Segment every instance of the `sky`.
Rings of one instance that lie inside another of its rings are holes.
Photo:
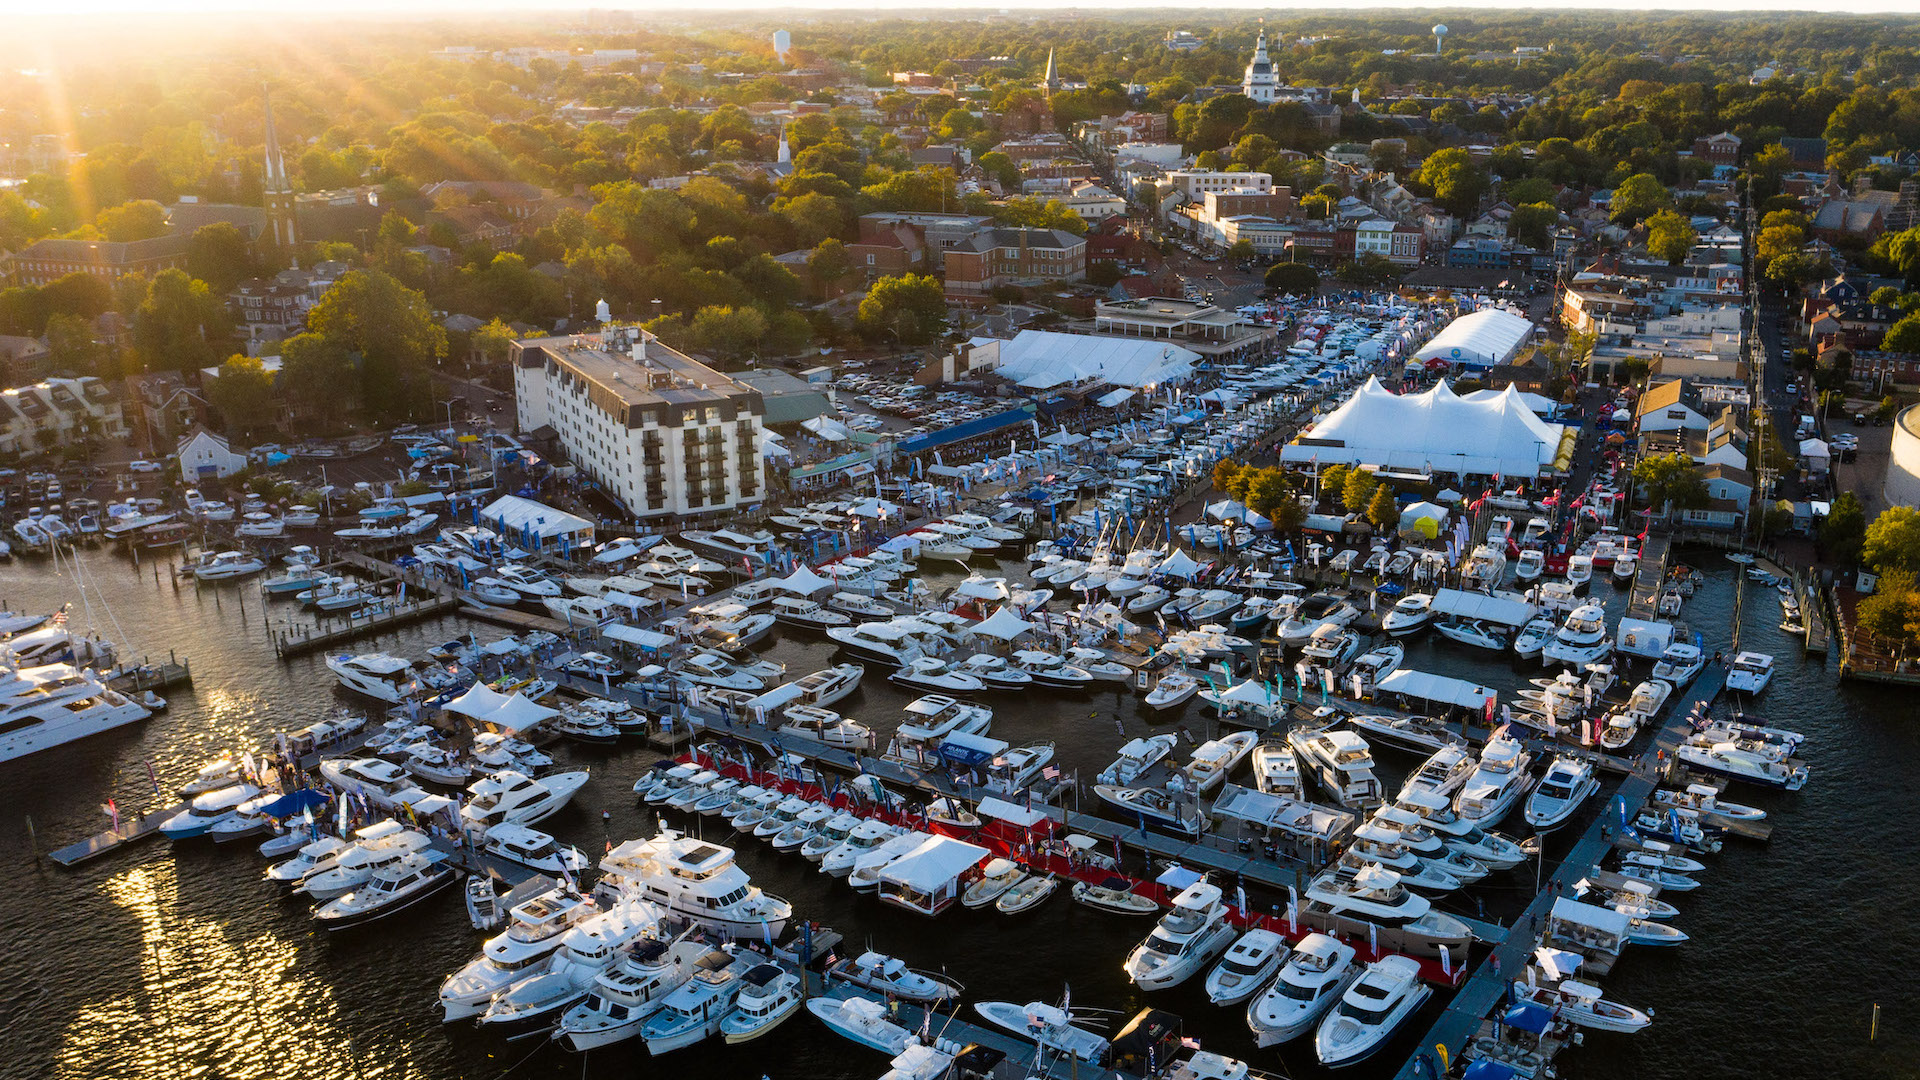
[[[1920,0],[1609,0],[1604,5],[1590,2],[1566,5],[1510,0],[1457,0],[1449,3],[1398,4],[1356,0],[1316,0],[1296,8],[1281,9],[1255,4],[1211,8],[1209,14],[1255,14],[1263,10],[1283,10],[1291,16],[1318,9],[1360,12],[1370,10],[1490,9],[1503,10],[1589,8],[1610,10],[1759,12],[1764,13],[1807,12],[1920,15]],[[1167,0],[1086,0],[1064,3],[1059,0],[948,0],[932,8],[923,0],[870,0],[864,4],[841,0],[796,0],[780,4],[759,0],[706,0],[701,10],[843,10],[853,12],[905,11],[938,17],[945,12],[1005,10],[1059,12],[1172,8]],[[685,0],[655,0],[595,3],[578,0],[334,0],[325,7],[329,15],[346,12],[404,17],[411,14],[442,15],[478,11],[496,12],[610,9],[686,13]],[[51,9],[45,0],[0,0],[0,17],[145,16],[253,11],[288,14],[287,0],[64,0]]]

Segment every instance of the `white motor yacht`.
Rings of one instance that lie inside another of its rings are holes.
[[[1316,1032],[1315,1049],[1321,1063],[1330,1067],[1348,1066],[1375,1053],[1388,1041],[1396,1029],[1430,997],[1432,991],[1421,981],[1418,964],[1408,956],[1390,955],[1374,962],[1342,995],[1339,1003],[1321,1022]]]
[[[372,653],[356,655],[341,654],[328,657],[325,662],[329,670],[333,671],[341,684],[351,690],[390,704],[395,704],[419,695],[422,688],[409,661],[384,653]]]
[[[1257,928],[1242,933],[1208,974],[1205,986],[1210,1002],[1216,1005],[1233,1005],[1247,1000],[1262,988],[1288,958],[1290,951],[1283,936],[1269,930]]]
[[[554,1021],[591,992],[598,975],[608,970],[631,944],[642,939],[659,936],[661,913],[652,905],[624,898],[577,922],[562,934],[561,942],[544,968],[512,984],[510,988],[491,999],[477,1022],[500,1031],[550,1027]]]
[[[829,628],[826,633],[839,647],[856,656],[899,668],[927,654],[927,643],[914,629],[889,622],[864,622],[855,626]]]
[[[1577,589],[1587,584],[1591,579],[1594,568],[1594,561],[1591,554],[1573,554],[1569,557],[1565,573],[1566,581]]]
[[[329,900],[351,891],[368,881],[377,869],[396,862],[410,854],[427,852],[430,842],[425,833],[405,828],[390,819],[360,829],[352,846],[334,857],[332,867],[317,868],[303,879],[297,890],[317,900]]]
[[[566,932],[581,922],[599,913],[599,908],[570,889],[557,886],[514,905],[508,912],[505,928],[485,941],[481,953],[443,981],[438,992],[444,1021],[470,1019],[484,1012],[493,998],[517,982],[544,971],[546,962],[561,945]]]
[[[604,877],[665,909],[669,914],[732,938],[752,940],[777,940],[793,912],[787,900],[762,892],[737,865],[733,848],[683,836],[671,830],[663,830],[653,838],[631,840],[616,846],[599,863]]]
[[[1290,618],[1276,626],[1276,633],[1283,645],[1294,648],[1303,645],[1323,626],[1344,627],[1353,622],[1360,614],[1358,609],[1334,596],[1315,594],[1303,600]]]
[[[537,870],[569,878],[575,877],[590,865],[587,856],[576,848],[558,842],[550,835],[513,822],[504,822],[488,829],[480,846],[484,853]]]
[[[1440,747],[1406,780],[1399,793],[1403,799],[1410,792],[1423,791],[1449,799],[1477,768],[1477,763],[1472,753],[1463,742],[1450,742]]]
[[[1528,583],[1536,580],[1543,574],[1545,558],[1543,552],[1537,549],[1531,548],[1521,551],[1513,566],[1515,581],[1522,583]]]
[[[1529,768],[1533,757],[1519,740],[1503,733],[1495,736],[1482,749],[1478,766],[1454,795],[1454,810],[1464,820],[1471,824],[1489,827],[1496,825],[1510,812],[1531,785]]]
[[[1543,663],[1557,663],[1578,668],[1605,658],[1612,648],[1607,631],[1604,608],[1597,604],[1588,603],[1576,608],[1570,613],[1552,640],[1544,643],[1540,654]]]
[[[867,819],[855,827],[841,844],[827,852],[820,861],[820,871],[835,877],[846,877],[852,870],[857,860],[900,834],[902,830],[875,819]]]
[[[1727,691],[1756,695],[1764,691],[1770,682],[1774,669],[1774,658],[1768,654],[1752,651],[1742,651],[1735,656],[1728,668],[1725,684]]]
[[[537,780],[508,768],[474,781],[467,789],[471,797],[461,809],[461,819],[467,825],[485,830],[505,822],[514,822],[524,825],[538,824],[563,808],[589,779],[588,771],[575,771],[546,774]]]
[[[1677,690],[1686,686],[1697,676],[1704,666],[1705,659],[1703,651],[1696,645],[1676,642],[1667,646],[1652,670],[1651,678],[1665,682]]]
[[[815,740],[830,746],[867,748],[874,745],[876,736],[871,728],[831,710],[803,705],[792,705],[784,710],[785,723],[778,728],[778,732]]]
[[[1272,984],[1247,1007],[1247,1021],[1260,1048],[1282,1044],[1311,1030],[1363,971],[1354,948],[1325,933],[1307,933],[1297,944]]]
[[[1678,758],[1687,765],[1732,778],[1794,792],[1803,787],[1808,777],[1808,769],[1804,766],[1783,761],[1772,756],[1744,748],[1733,742],[1721,742],[1706,746],[1690,743],[1682,744],[1677,751]]]
[[[1453,616],[1435,619],[1432,625],[1435,633],[1457,643],[1493,652],[1502,652],[1508,647],[1507,628],[1500,625],[1477,619]]]
[[[242,783],[198,795],[183,809],[166,819],[159,827],[161,834],[171,840],[176,841],[209,835],[215,826],[233,819],[239,814],[242,807],[260,796],[260,789],[250,784]]]
[[[349,842],[336,837],[324,835],[302,846],[293,857],[274,864],[266,869],[263,874],[266,879],[290,888],[297,885],[309,874],[331,866],[337,856],[351,846]]]
[[[1527,802],[1524,813],[1526,821],[1538,831],[1552,830],[1562,824],[1576,812],[1581,804],[1598,790],[1599,784],[1590,761],[1562,754],[1555,757]]]
[[[1556,983],[1514,982],[1514,1001],[1541,1006],[1579,1026],[1599,1030],[1630,1034],[1643,1029],[1651,1023],[1650,1014],[1605,999],[1600,988],[1589,983],[1567,978]]]
[[[1196,695],[1204,685],[1201,680],[1186,670],[1175,668],[1160,676],[1146,697],[1145,704],[1154,711],[1164,711],[1178,707]]]
[[[1070,1056],[1083,1062],[1097,1062],[1105,1057],[1109,1047],[1108,1040],[1073,1023],[1073,1016],[1062,1008],[1042,1002],[1030,1002],[1024,1005],[999,1001],[975,1002],[975,1010],[985,1019],[1047,1050]]]
[[[152,714],[147,707],[106,686],[90,669],[65,663],[30,663],[0,648],[0,763],[147,719]],[[223,781],[210,791],[228,785]]]
[[[189,570],[196,579],[202,581],[230,580],[262,572],[266,567],[265,561],[249,553],[237,551],[226,551],[213,554],[192,565]]]
[[[798,696],[793,700],[798,704],[824,708],[852,694],[860,685],[866,669],[859,664],[840,664],[805,675],[791,684]]]
[[[693,1045],[717,1033],[722,1022],[733,1010],[744,983],[747,962],[727,952],[711,951],[697,963],[691,977],[666,995],[657,1011],[642,1024],[640,1035],[650,1055],[657,1056]]]
[[[1124,967],[1132,981],[1144,990],[1165,989],[1179,984],[1203,969],[1231,945],[1237,933],[1229,919],[1229,910],[1220,888],[1204,880],[1189,886],[1174,898],[1171,909],[1126,960]]]
[[[917,1003],[934,1005],[958,1002],[963,988],[946,975],[909,968],[903,961],[882,953],[868,950],[833,964],[827,969],[832,981],[843,981],[883,995]]]
[[[1560,629],[1549,616],[1538,616],[1524,624],[1514,638],[1512,648],[1519,658],[1529,660],[1539,657],[1543,648],[1553,640]]]
[[[1260,742],[1253,747],[1250,755],[1257,788],[1262,792],[1297,799],[1303,797],[1297,759],[1291,746],[1283,742]]]
[[[570,1049],[583,1052],[620,1042],[640,1034],[643,1024],[659,1010],[666,998],[693,976],[700,961],[713,951],[710,945],[684,937],[670,941],[646,937],[631,943],[608,969],[597,974],[586,997],[565,1011],[553,1035]]]
[[[1171,732],[1158,735],[1132,739],[1121,747],[1117,759],[1098,775],[1098,782],[1105,785],[1124,786],[1134,783],[1151,767],[1169,754],[1176,744],[1177,736]]]
[[[456,881],[461,874],[449,864],[416,851],[375,869],[367,882],[320,905],[312,916],[330,931],[360,925],[398,912],[425,900]]]
[[[920,656],[889,675],[889,681],[920,690],[944,694],[968,694],[982,692],[986,685],[980,678],[945,660],[928,656]]]
[[[1383,798],[1383,788],[1373,769],[1370,746],[1353,731],[1296,729],[1287,736],[1303,767],[1340,806],[1355,810],[1367,810],[1379,805]]]
[[[1459,817],[1453,810],[1450,799],[1423,791],[1405,792],[1396,800],[1399,807],[1420,818],[1422,824],[1436,833],[1449,850],[1462,854],[1497,869],[1512,869],[1528,857],[1519,845],[1499,834],[1485,830]]]
[[[1191,760],[1184,770],[1192,791],[1203,794],[1222,784],[1228,775],[1253,749],[1259,737],[1252,731],[1241,731],[1208,741],[1195,749]]]

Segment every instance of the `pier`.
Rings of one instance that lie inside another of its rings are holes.
[[[70,868],[141,841],[157,834],[161,825],[175,814],[186,809],[186,804],[180,803],[169,807],[145,811],[123,820],[120,829],[110,829],[48,853],[48,858],[61,866]]]
[[[1479,1029],[1483,1018],[1505,998],[1511,980],[1522,975],[1538,937],[1532,930],[1544,927],[1556,896],[1573,896],[1573,883],[1590,875],[1612,846],[1610,823],[1617,821],[1615,801],[1623,802],[1629,820],[1646,806],[1660,780],[1651,771],[1632,773],[1623,781],[1602,812],[1546,880],[1545,886],[1516,918],[1512,926],[1527,928],[1526,932],[1508,934],[1484,956],[1438,1020],[1419,1041],[1420,1050],[1406,1061],[1396,1075],[1396,1080],[1422,1080],[1435,1074],[1432,1047],[1443,1047],[1455,1059]],[[1646,752],[1664,751],[1670,760],[1690,729],[1688,718],[1698,704],[1712,704],[1724,686],[1725,670],[1718,665],[1709,665],[1685,693],[1677,694]]]
[[[451,597],[435,596],[427,599],[410,600],[371,616],[359,619],[349,617],[346,625],[335,629],[293,628],[283,627],[273,631],[275,654],[284,659],[329,649],[337,645],[427,619],[454,613],[459,603]]]

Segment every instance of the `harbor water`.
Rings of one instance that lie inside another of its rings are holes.
[[[102,805],[111,797],[124,814],[160,804],[150,774],[169,793],[220,750],[253,750],[351,700],[316,655],[278,660],[268,622],[290,618],[290,603],[264,601],[254,582],[202,588],[103,550],[79,554],[79,578],[40,559],[0,565],[0,602],[13,611],[45,611],[73,601],[72,629],[92,627],[132,656],[190,658],[195,683],[168,692],[173,708],[145,723],[0,766],[0,1016],[0,1077],[628,1077],[649,1066],[636,1043],[594,1052],[585,1062],[537,1037],[515,1042],[438,1020],[437,984],[479,948],[456,893],[363,929],[328,935],[268,881],[251,842],[170,846],[157,838],[67,871],[35,855],[107,827]],[[1767,845],[1730,840],[1671,920],[1693,939],[1676,950],[1634,948],[1603,983],[1609,998],[1656,1012],[1652,1028],[1635,1036],[1594,1033],[1557,1062],[1563,1075],[1608,1080],[1719,1077],[1913,1077],[1920,1068],[1920,925],[1907,912],[1920,892],[1920,837],[1908,821],[1912,778],[1920,773],[1920,734],[1911,692],[1835,682],[1831,661],[1805,657],[1781,631],[1772,590],[1747,591],[1739,644],[1776,654],[1779,673],[1753,713],[1807,734],[1812,781],[1798,794],[1729,793],[1770,810],[1776,831]],[[1107,1010],[1110,1029],[1146,1003],[1175,1011],[1204,1046],[1294,1077],[1321,1075],[1308,1040],[1256,1052],[1240,1010],[1209,1007],[1199,980],[1149,996],[1127,983],[1121,961],[1149,926],[1071,904],[1063,894],[1024,917],[958,910],[933,923],[855,895],[807,862],[748,839],[735,844],[754,882],[847,936],[843,951],[870,946],[958,978],[971,1000],[1057,1000],[1069,984],[1075,1010]],[[1214,730],[1199,704],[1154,726],[1129,689],[996,696],[993,734],[1017,745],[1053,740],[1064,768],[1090,780],[1125,737],[1186,725],[1201,739]],[[679,1074],[719,1080],[871,1080],[887,1063],[801,1015],[749,1046],[699,1046],[669,1059]],[[555,753],[594,776],[570,807],[542,827],[592,853],[652,826],[629,787],[659,755],[639,746],[604,752],[563,745]],[[1683,615],[1711,651],[1732,647],[1737,568],[1712,553],[1689,552],[1707,580]],[[1406,664],[1513,690],[1539,670],[1471,656],[1452,644],[1416,641]],[[889,733],[909,697],[871,668],[862,690],[835,708]],[[416,625],[357,647],[419,657],[427,645],[473,628],[485,639],[505,632],[448,619]],[[1526,867],[1496,878],[1455,909],[1496,918],[1525,902],[1534,880]],[[782,629],[764,652],[797,676],[830,663],[828,642]],[[1344,1074],[1389,1077],[1448,998],[1441,990],[1384,1053]],[[1379,747],[1382,777],[1395,788],[1417,758]],[[697,818],[711,839],[725,840],[725,824]]]

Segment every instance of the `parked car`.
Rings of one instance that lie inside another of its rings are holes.
[[[157,473],[164,470],[164,464],[154,461],[142,459],[130,462],[128,466],[129,471],[136,473]]]

